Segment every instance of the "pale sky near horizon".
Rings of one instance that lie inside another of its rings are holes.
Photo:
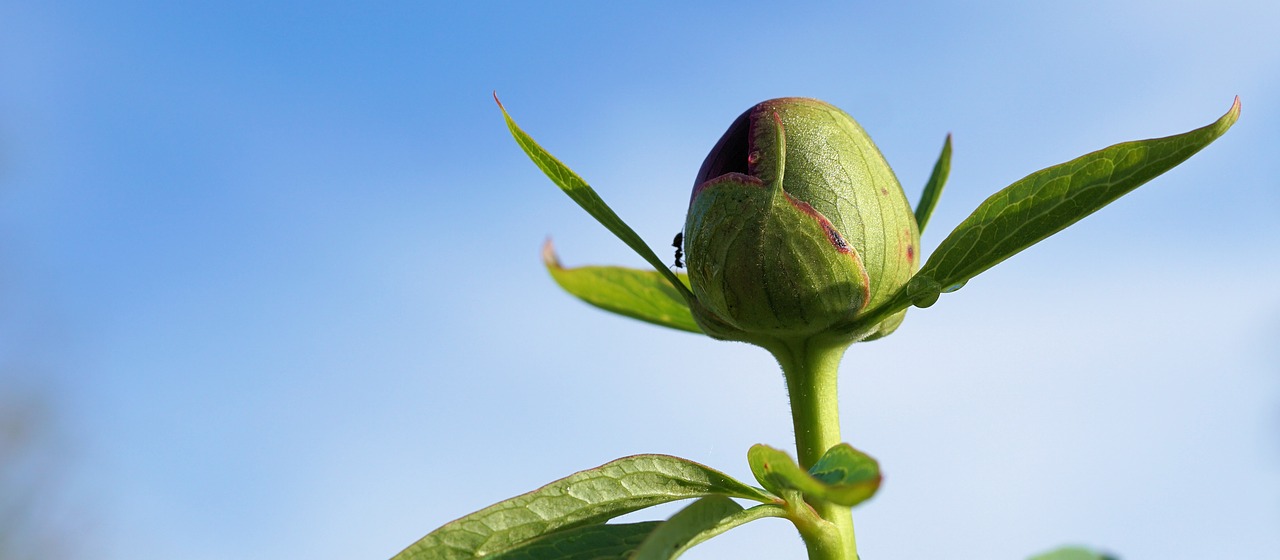
[[[1019,558],[1063,544],[1093,545],[1126,558],[1266,558],[1280,547],[1280,250],[1280,110],[1280,3],[1121,2],[818,3],[520,3],[156,2],[0,2],[0,390],[45,395],[64,448],[50,527],[65,534],[70,556],[110,560],[265,558],[386,558],[446,521],[584,468],[642,451],[684,456],[750,481],[744,453],[752,443],[792,446],[781,377],[765,352],[608,316],[560,293],[539,265],[538,248],[551,235],[566,264],[644,264],[547,181],[512,143],[490,94],[495,90],[523,128],[585,178],[661,255],[683,223],[689,189],[702,158],[736,115],[759,100],[792,95],[818,97],[845,109],[870,131],[914,202],[947,133],[956,141],[951,179],[923,240],[925,255],[985,197],[1030,172],[1117,142],[1179,133],[1214,121],[1239,94],[1244,109],[1236,128],[1183,165],[1045,243],[998,266],[926,310],[913,310],[893,337],[852,348],[845,358],[841,397],[846,438],[882,461],[882,493],[854,512],[863,559]],[[770,520],[735,530],[684,558],[802,558],[803,547],[785,521]]]

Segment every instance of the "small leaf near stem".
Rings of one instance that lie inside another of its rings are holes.
[[[800,490],[809,501],[826,501],[849,507],[854,506],[872,497],[879,488],[881,481],[878,463],[871,457],[855,449],[847,443],[841,443],[827,451],[808,471],[802,469],[784,452],[762,444],[754,445],[747,454],[753,474],[767,490],[779,495],[785,490]]]

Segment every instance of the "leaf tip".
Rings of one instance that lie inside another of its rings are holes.
[[[541,251],[541,257],[546,267],[550,268],[559,269],[563,268],[556,253],[551,237],[548,237],[543,244]]]
[[[511,133],[515,134],[515,130],[513,128],[515,124],[502,102],[501,102],[495,89],[491,92],[494,100],[507,123],[509,129],[513,129]]]
[[[1208,126],[1217,129],[1217,133],[1214,137],[1215,139],[1236,123],[1239,117],[1241,109],[1241,104],[1240,97],[1236,95],[1231,106],[1227,112],[1215,122]]]

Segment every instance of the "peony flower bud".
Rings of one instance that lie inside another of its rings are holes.
[[[684,231],[685,255],[691,288],[697,300],[693,315],[704,330],[715,337],[756,342],[800,340],[821,336],[849,342],[883,336],[895,329],[905,311],[873,325],[849,329],[863,313],[887,301],[918,269],[919,233],[910,205],[890,167],[864,130],[850,116],[823,101],[801,98],[784,98],[761,102],[738,117],[708,155],[695,180]]]

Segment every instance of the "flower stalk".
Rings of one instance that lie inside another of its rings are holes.
[[[842,357],[849,344],[845,341],[833,344],[812,338],[804,340],[773,345],[769,349],[778,361],[784,373],[790,402],[798,458],[801,468],[810,469],[828,450],[842,442],[840,430],[838,396],[838,368]],[[811,500],[809,504],[818,517],[833,526],[834,531],[811,527],[801,522],[796,523],[812,559],[857,560],[856,541],[850,508],[824,500]]]

